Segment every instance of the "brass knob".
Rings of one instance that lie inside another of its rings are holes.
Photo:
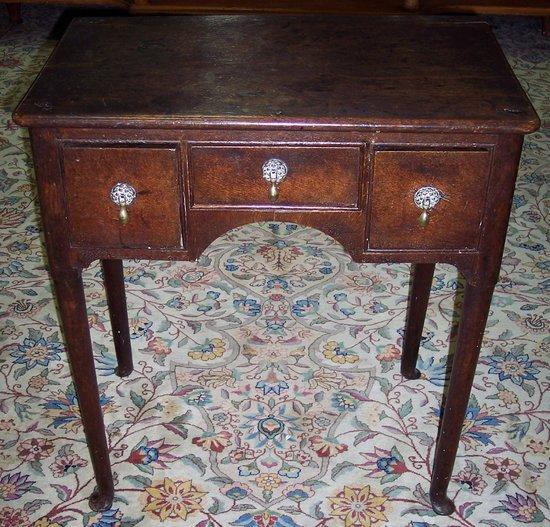
[[[133,186],[127,183],[119,182],[114,185],[110,192],[110,198],[113,203],[119,207],[119,219],[122,225],[126,225],[129,219],[127,207],[134,201],[137,196],[137,192]]]
[[[279,196],[278,184],[285,178],[288,172],[288,167],[285,162],[275,158],[272,158],[264,163],[262,169],[263,178],[270,183],[271,183],[268,194],[270,201],[275,202]]]
[[[427,227],[429,220],[429,212],[438,204],[440,200],[445,198],[441,191],[434,187],[425,186],[418,189],[415,193],[413,199],[416,206],[422,210],[418,220],[421,227]]]
[[[128,212],[125,206],[123,204],[120,208],[119,213],[119,218],[120,222],[124,225],[128,222]]]
[[[277,201],[279,193],[276,183],[272,183],[269,190],[269,199],[273,202]]]
[[[428,212],[427,210],[423,210],[418,220],[420,225],[423,227],[425,227],[428,223],[429,219]]]

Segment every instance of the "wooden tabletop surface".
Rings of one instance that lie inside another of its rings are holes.
[[[477,22],[452,22],[426,18],[392,17],[268,15],[239,15],[231,16],[111,17],[75,19],[15,114],[16,121],[26,126],[145,126],[158,127],[193,126],[382,129],[449,130],[530,132],[538,128],[538,117],[510,69],[488,25]]]

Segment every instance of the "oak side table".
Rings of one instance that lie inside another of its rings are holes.
[[[487,24],[475,22],[443,22],[421,19],[303,16],[230,16],[99,18],[75,19],[14,115],[15,122],[30,128],[49,263],[97,486],[90,502],[94,510],[109,508],[113,498],[113,484],[92,353],[81,273],[93,260],[102,259],[119,375],[130,375],[132,363],[122,268],[123,258],[190,260],[196,258],[213,240],[231,228],[257,221],[288,221],[317,228],[337,239],[357,262],[413,262],[413,281],[406,325],[401,371],[410,380],[419,377],[415,367],[435,262],[452,263],[464,274],[467,283],[452,373],[435,454],[430,494],[435,512],[449,515],[454,509],[447,492],[494,286],[498,276],[523,136],[538,129],[539,119],[513,74]]]

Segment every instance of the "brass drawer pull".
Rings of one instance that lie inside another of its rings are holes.
[[[278,188],[279,183],[283,181],[288,172],[288,167],[286,163],[280,159],[272,158],[264,163],[262,169],[264,179],[270,183],[271,183],[269,191],[269,199],[273,202],[277,200],[279,195]]]
[[[133,186],[127,183],[119,182],[113,186],[110,192],[110,198],[115,205],[119,206],[119,219],[122,225],[125,225],[128,221],[128,214],[127,207],[134,201],[137,196],[137,192]]]
[[[416,206],[423,210],[418,220],[420,225],[424,227],[428,224],[429,218],[428,214],[439,202],[440,200],[445,199],[443,193],[435,187],[427,186],[418,189],[415,193],[413,198]]]

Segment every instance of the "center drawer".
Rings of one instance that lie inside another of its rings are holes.
[[[188,165],[192,208],[210,207],[223,208],[245,207],[280,208],[285,206],[318,209],[359,209],[363,151],[361,145],[293,145],[193,144],[188,147]],[[263,176],[263,166],[272,159],[276,165],[286,167],[286,176],[277,186],[275,199],[270,193],[271,184]]]

